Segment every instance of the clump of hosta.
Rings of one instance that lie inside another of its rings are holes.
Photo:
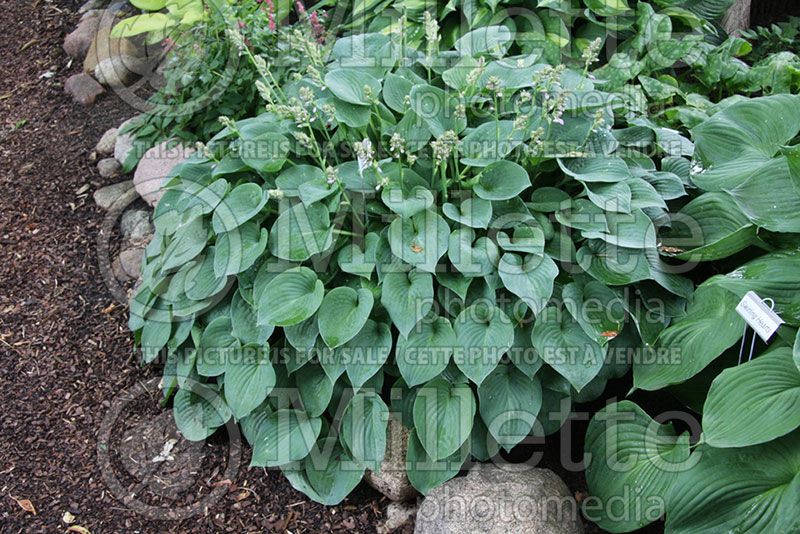
[[[314,39],[304,38],[312,65],[292,83],[276,86],[263,61],[255,59],[267,113],[237,122],[223,119],[224,129],[169,177],[155,214],[156,234],[143,259],[143,283],[131,305],[131,325],[148,361],[164,357],[164,393],[173,400],[176,423],[189,439],[203,439],[230,420],[238,422],[253,448],[252,465],[281,468],[296,487],[321,503],[341,502],[368,469],[378,469],[385,454],[387,417],[391,410],[412,430],[406,463],[410,480],[423,493],[453,476],[468,458],[484,460],[527,439],[557,431],[573,403],[598,397],[608,379],[625,373],[631,363],[618,355],[652,342],[690,296],[694,285],[661,263],[657,225],[667,214],[667,202],[683,195],[689,171],[689,141],[630,113],[625,100],[603,92],[585,69],[537,64],[535,58],[515,53],[506,28],[491,25],[461,37],[453,50],[439,50],[438,30],[428,20],[425,53],[404,48],[395,38],[373,33],[340,39],[324,61]],[[669,307],[647,299],[655,291],[670,294]]]

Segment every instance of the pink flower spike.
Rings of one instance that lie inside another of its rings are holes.
[[[306,11],[304,6],[302,2],[301,1],[297,1],[296,4],[297,9],[299,14],[302,16],[306,14]]]
[[[238,27],[241,28],[245,28],[247,26],[245,22],[241,21],[238,21]]]

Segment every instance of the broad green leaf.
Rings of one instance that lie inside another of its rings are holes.
[[[625,285],[651,278],[652,274],[647,258],[640,250],[616,247],[600,240],[587,240],[577,252],[576,257],[579,265],[590,275],[597,280],[611,286],[618,286]]]
[[[500,25],[479,28],[469,32],[460,37],[454,44],[455,49],[464,56],[475,56],[486,53],[496,56],[501,57],[512,41],[514,36],[507,26]]]
[[[305,468],[307,479],[315,492],[318,502],[328,506],[333,506],[342,502],[361,481],[363,474],[363,469],[359,469],[335,437],[325,437],[320,439],[305,460]]]
[[[297,267],[280,273],[268,283],[261,294],[256,306],[258,313],[258,323],[279,326],[289,326],[297,324],[311,317],[321,305],[325,291],[322,281],[318,280],[316,273],[306,267]]]
[[[721,192],[708,192],[694,199],[681,209],[673,219],[673,235],[663,244],[687,251],[676,254],[677,258],[688,261],[705,261],[716,260],[728,257],[742,250],[754,242],[757,229],[736,205],[735,201],[728,194]]]
[[[583,285],[573,281],[562,288],[562,299],[568,311],[590,338],[602,346],[615,337],[621,332],[626,321],[626,314],[624,304],[618,294],[603,284],[594,280]]]
[[[286,160],[287,155],[290,149],[290,141],[283,135],[273,132],[267,132],[253,139],[243,141],[239,153],[241,159],[249,166],[259,172],[265,173],[276,172],[282,168]]]
[[[539,255],[543,255],[545,246],[545,235],[543,229],[537,226],[529,226],[525,225],[515,227],[511,236],[502,231],[497,233],[496,238],[497,244],[504,250],[510,252],[519,252]]]
[[[374,303],[374,296],[369,290],[363,289],[356,290],[349,287],[335,287],[325,295],[318,313],[318,323],[320,335],[329,348],[339,347],[356,336],[366,323]]]
[[[393,342],[391,329],[386,323],[367,320],[363,327],[357,335],[338,349],[340,361],[344,366],[354,391],[358,391],[368,380],[381,370],[391,353]]]
[[[409,218],[397,218],[390,224],[388,232],[388,238],[392,253],[405,262],[423,271],[434,272],[439,259],[447,252],[450,229],[445,220],[434,211],[424,211]]]
[[[252,183],[246,183],[236,187],[230,191],[216,207],[212,219],[214,233],[223,233],[234,229],[258,214],[267,201],[267,196],[259,185]]]
[[[598,374],[604,364],[604,352],[600,345],[588,336],[577,322],[564,310],[551,306],[544,309],[541,314],[537,316],[531,335],[531,341],[541,358],[567,380],[579,392]]]
[[[408,107],[405,103],[405,96],[410,94],[411,89],[414,84],[410,81],[403,77],[393,73],[388,73],[384,81],[383,88],[383,99],[385,103],[391,110],[402,114],[406,111]]]
[[[257,222],[251,220],[230,231],[217,235],[214,259],[214,274],[220,277],[226,275],[237,274],[250,268],[264,253],[267,247],[268,239],[268,232],[266,228],[261,228]]]
[[[690,453],[688,432],[678,436],[670,424],[658,424],[633,402],[624,401],[607,406],[596,414],[588,425],[584,447],[588,460],[586,475],[589,491],[608,505],[592,510],[593,520],[602,528],[611,532],[629,532],[643,527],[659,518],[663,510],[656,514],[638,513],[625,513],[644,503],[656,502],[668,494],[673,486],[681,468],[686,469]]]
[[[421,494],[425,495],[432,489],[456,476],[462,468],[470,453],[470,444],[468,440],[451,455],[443,459],[435,460],[427,453],[416,433],[412,431],[409,437],[406,461],[406,470],[410,482]]]
[[[156,11],[160,10],[164,8],[168,2],[168,0],[131,0],[131,4],[135,7],[142,10],[147,11]]]
[[[363,277],[369,279],[375,269],[375,251],[380,237],[374,233],[368,233],[364,243],[366,250],[362,250],[356,243],[350,243],[345,245],[338,253],[337,260],[339,267],[345,272]]]
[[[300,262],[305,260],[330,248],[333,242],[333,234],[328,211],[322,204],[316,204],[306,207],[302,203],[298,203],[293,206],[283,209],[273,225],[269,237],[269,247],[272,254],[281,259]],[[282,204],[282,208],[287,206]]]
[[[583,231],[584,238],[593,239],[599,239],[617,248],[645,249],[656,247],[657,239],[654,222],[640,209],[633,209],[630,214],[610,212],[606,212],[608,232],[588,231]]]
[[[201,441],[213,434],[216,429],[226,423],[230,417],[230,411],[220,395],[213,387],[195,382],[190,388],[182,388],[176,392],[173,403],[173,414],[176,425],[184,437],[192,441]]]
[[[329,90],[338,98],[349,103],[359,105],[370,105],[374,99],[380,95],[381,91],[381,85],[379,80],[360,70],[343,68],[328,71],[325,77],[325,83]]]
[[[198,345],[198,355],[196,365],[198,373],[202,376],[214,377],[225,373],[227,357],[240,343],[231,335],[232,327],[231,318],[221,315],[210,322],[203,332]]]
[[[797,513],[797,504],[800,500],[800,430],[772,442],[744,448],[720,449],[702,445],[692,454],[698,458],[697,465],[679,474],[667,499],[666,533],[674,534],[716,534],[721,532],[786,533],[800,531],[800,517]]]
[[[418,390],[413,409],[414,425],[421,444],[432,459],[439,460],[446,458],[456,452],[469,437],[476,409],[475,400],[470,386],[466,384],[452,384],[440,377],[427,383]]]
[[[226,287],[228,280],[227,276],[217,277],[214,271],[215,255],[216,250],[214,246],[205,248],[205,254],[199,257],[194,267],[189,270],[184,281],[184,290],[187,297],[193,300],[203,300],[218,294]]]
[[[312,363],[303,366],[296,371],[296,382],[301,400],[303,404],[303,408],[308,415],[312,417],[318,417],[323,414],[329,405],[333,394],[333,382],[324,370],[321,364]]]
[[[488,228],[492,212],[491,202],[480,198],[465,198],[458,207],[451,203],[445,203],[442,208],[444,215],[456,222],[474,228]]]
[[[532,192],[529,206],[536,211],[547,212],[561,211],[570,208],[571,204],[571,197],[565,192],[555,187],[538,187]]]
[[[478,390],[481,417],[490,433],[500,445],[509,450],[526,437],[532,428],[541,407],[542,399],[542,389],[537,379],[531,379],[513,365],[507,364],[498,366],[481,384]]]
[[[383,189],[381,196],[383,203],[394,212],[406,218],[411,217],[429,208],[433,205],[434,201],[433,193],[426,187],[422,186],[417,186],[407,190],[399,187],[395,187]]]
[[[417,324],[416,328],[412,329],[407,337],[399,336],[395,353],[398,367],[401,375],[409,386],[413,387],[426,382],[440,375],[447,366],[456,343],[456,337],[450,321],[442,316],[434,319],[426,319]]]
[[[449,238],[448,257],[453,266],[465,277],[476,277],[485,276],[495,271],[500,258],[500,252],[495,242],[487,237],[481,237],[476,240],[474,231],[470,228],[461,228],[453,231]]]
[[[634,363],[634,387],[647,390],[655,390],[685,381],[699,372],[742,337],[743,321],[735,311],[738,300],[733,294],[721,288],[703,285],[698,288],[684,318],[673,324],[659,335],[655,349],[655,355],[660,357]]]
[[[465,165],[476,167],[485,167],[504,158],[525,140],[523,136],[524,132],[515,128],[514,121],[508,120],[492,121],[483,123],[467,134],[461,141],[459,145],[459,150],[462,155],[460,162]]]
[[[260,345],[264,345],[274,331],[274,326],[270,325],[257,325],[257,314],[253,308],[241,295],[241,289],[234,293],[231,302],[231,334],[236,338],[244,345],[253,343]]]
[[[240,419],[248,415],[263,402],[276,384],[276,376],[270,358],[270,348],[268,344],[262,346],[253,344],[237,348],[228,353],[228,357],[226,363],[224,388],[226,400],[236,418]]]
[[[426,315],[433,305],[433,276],[429,273],[414,270],[408,273],[402,272],[386,273],[383,282],[381,296],[381,302],[388,312],[393,322],[403,337],[407,337],[416,324]]]
[[[566,159],[558,158],[558,164],[564,173],[586,183],[597,182],[618,182],[629,178],[631,174],[624,160],[618,157],[585,157]]]
[[[130,37],[154,31],[168,31],[170,27],[174,26],[178,23],[165,14],[161,13],[146,13],[148,14],[137,15],[126,18],[114,27],[109,35],[112,38],[121,38]]]
[[[617,16],[630,10],[630,8],[625,0],[586,0],[587,7],[596,14],[603,17]]]
[[[161,268],[162,272],[181,267],[189,261],[193,259],[201,253],[205,247],[208,239],[209,233],[208,229],[204,223],[203,217],[195,217],[178,227],[178,228],[161,256]]]
[[[420,84],[413,86],[410,92],[411,108],[425,123],[433,136],[437,138],[441,136],[447,131],[453,131],[457,134],[464,130],[466,126],[466,118],[459,118],[456,112],[457,100],[443,90],[433,86]]]
[[[532,254],[524,257],[515,254],[505,253],[498,264],[498,271],[501,279],[506,289],[521,299],[534,314],[538,314],[546,305],[553,293],[553,284],[558,272],[558,268],[554,261],[547,255],[540,256]]]
[[[281,409],[270,414],[261,426],[255,441],[250,466],[273,467],[304,459],[312,449],[321,430],[322,422],[320,418],[309,418],[305,412],[287,409]]]
[[[342,417],[340,436],[342,441],[355,462],[378,473],[385,454],[389,413],[389,409],[376,392],[360,392],[353,397],[348,404]]]
[[[754,222],[759,226],[777,232],[800,232],[800,196],[795,192],[786,157],[782,156],[770,160],[757,172],[741,183],[731,188],[725,188],[735,199],[742,211]],[[775,196],[776,191],[786,192],[778,201]]]
[[[499,308],[483,303],[479,303],[464,309],[455,320],[454,329],[457,343],[454,348],[453,360],[461,371],[473,382],[478,385],[496,368],[502,357],[514,343],[514,325],[505,313]]]
[[[525,169],[514,162],[503,160],[491,164],[485,168],[473,190],[478,197],[491,201],[504,200],[514,198],[531,185],[530,177]]]
[[[300,193],[299,189],[304,183],[313,182],[326,179],[324,171],[318,167],[309,165],[296,165],[286,169],[276,178],[275,183],[287,197],[299,197]]]
[[[741,365],[724,370],[713,382],[703,409],[703,431],[706,443],[717,448],[742,447],[766,442],[786,434],[800,426],[800,370],[795,367],[790,347],[779,347],[763,355]]]

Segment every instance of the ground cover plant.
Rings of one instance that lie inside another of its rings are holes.
[[[784,94],[747,99],[724,71],[747,43],[692,31],[686,46],[670,32],[658,39],[652,25],[687,24],[722,14],[728,2],[589,3],[578,15],[575,2],[545,3],[563,25],[606,29],[613,22],[627,39],[609,56],[602,36],[590,32],[563,45],[545,31],[545,47],[533,47],[506,15],[494,19],[499,2],[482,11],[411,10],[408,2],[394,5],[389,25],[351,15],[347,22],[382,31],[348,35],[328,44],[300,35],[307,59],[290,79],[276,79],[268,62],[235,29],[227,34],[257,77],[253,85],[265,112],[239,121],[222,115],[218,132],[168,177],[154,217],[156,233],[145,254],[140,288],[131,303],[130,323],[147,361],[164,362],[163,390],[184,436],[201,441],[233,419],[253,447],[252,466],[279,467],[297,488],[319,503],[337,504],[359,483],[366,469],[381,468],[389,408],[411,429],[407,461],[408,478],[422,494],[456,475],[470,456],[483,462],[527,438],[555,433],[568,415],[558,408],[602,397],[607,381],[631,372],[636,389],[669,390],[704,418],[702,438],[672,431],[629,400],[610,405],[593,419],[586,437],[588,488],[602,500],[663,499],[658,515],[630,517],[605,508],[595,520],[613,533],[634,530],[666,514],[667,532],[790,532],[799,528],[793,509],[800,493],[797,393],[800,382],[798,323],[800,169],[798,96]],[[771,300],[785,322],[768,346],[758,344],[753,360],[736,365],[744,324],[733,308],[749,289]],[[793,84],[777,86],[762,78],[754,92],[792,92]],[[445,30],[453,12],[473,22],[451,34]],[[664,44],[682,54],[657,61],[650,54]],[[688,49],[702,52],[703,61],[676,66]],[[634,66],[623,66],[619,54],[637,58]],[[611,448],[624,468],[605,457]]]

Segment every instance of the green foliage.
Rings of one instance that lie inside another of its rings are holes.
[[[422,494],[456,475],[470,455],[483,461],[527,438],[555,433],[567,417],[560,406],[599,398],[607,381],[632,371],[635,388],[657,390],[688,382],[740,341],[743,324],[733,308],[748,289],[770,298],[785,321],[772,351],[718,375],[707,395],[704,443],[690,453],[689,437],[657,423],[629,400],[607,408],[590,424],[585,447],[598,459],[614,447],[628,470],[593,462],[586,471],[592,495],[626,498],[630,485],[646,496],[665,496],[669,532],[742,529],[759,520],[762,529],[795,527],[782,506],[800,492],[791,446],[796,440],[797,349],[800,210],[799,97],[787,94],[753,99],[699,95],[720,83],[733,92],[753,81],[726,70],[744,45],[703,33],[730,4],[729,0],[634,2],[595,0],[585,2],[539,2],[531,28],[506,14],[506,2],[435,4],[436,17],[411,2],[357,2],[341,24],[368,26],[372,31],[340,38],[329,49],[296,36],[305,53],[293,76],[265,64],[258,47],[240,49],[259,91],[258,111],[236,109],[217,124],[201,120],[208,142],[170,175],[155,215],[156,235],[144,254],[142,283],[131,305],[131,325],[148,361],[166,352],[164,389],[187,436],[202,440],[233,417],[254,449],[252,465],[280,467],[295,487],[320,503],[337,504],[354,488],[367,468],[378,470],[384,455],[389,404],[411,431],[406,465],[410,481]],[[741,489],[726,497],[724,513],[714,514],[712,493],[687,489],[698,485],[697,473],[713,472]],[[728,464],[738,462],[731,448],[769,458],[758,489]],[[733,391],[751,390],[753,407],[780,405],[780,413],[764,418],[742,411]],[[618,521],[608,512],[596,520],[609,531],[628,532],[660,517]],[[687,274],[694,263],[725,260],[708,279]],[[610,55],[600,49],[607,31],[620,33],[624,42]],[[450,19],[464,15],[468,29],[451,29]],[[663,113],[647,116],[648,102],[666,106]],[[619,440],[608,436],[604,424],[619,432]],[[700,467],[670,471],[673,464]]]

